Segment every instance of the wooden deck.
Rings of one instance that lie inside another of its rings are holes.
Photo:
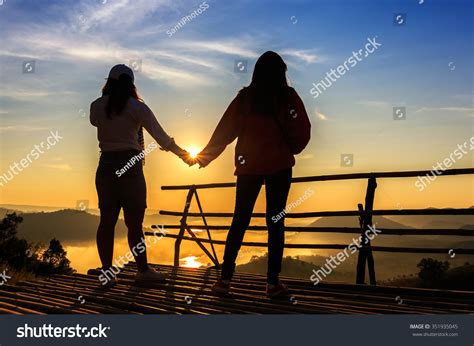
[[[282,279],[290,286],[291,294],[287,299],[269,300],[265,295],[265,277],[260,275],[237,273],[233,282],[232,296],[226,297],[218,297],[212,294],[209,288],[218,275],[216,269],[202,269],[178,268],[170,266],[160,266],[161,270],[169,274],[168,282],[164,284],[136,285],[134,281],[135,266],[129,263],[119,276],[120,281],[118,285],[111,289],[101,287],[97,278],[98,270],[90,270],[88,274],[58,275],[38,281],[20,282],[15,285],[0,285],[0,314],[177,314],[401,314],[474,314],[474,292],[431,290],[344,284],[321,283],[315,287],[309,281],[290,279]]]

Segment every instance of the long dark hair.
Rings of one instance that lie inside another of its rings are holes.
[[[108,78],[106,83],[102,89],[102,96],[109,96],[109,98],[106,107],[106,113],[108,118],[110,118],[114,115],[119,115],[125,108],[130,97],[135,99],[141,101],[141,99],[134,84],[133,83],[131,77],[125,74],[121,74],[118,80],[110,78]]]
[[[287,66],[280,55],[272,51],[268,51],[259,57],[255,65],[250,85],[241,90],[242,94],[246,94],[250,109],[254,114],[274,116],[288,101],[288,84],[286,76]]]

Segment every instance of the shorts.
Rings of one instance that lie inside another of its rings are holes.
[[[136,150],[125,150],[127,151],[106,152],[102,152],[99,162],[95,181],[99,204],[99,209],[114,209],[118,208],[143,210],[147,208],[146,199],[146,183],[141,160],[137,159],[137,155],[141,152]]]

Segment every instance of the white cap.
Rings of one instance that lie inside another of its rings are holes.
[[[133,84],[134,82],[134,74],[132,69],[131,69],[127,66],[123,64],[120,64],[116,65],[110,70],[108,78],[118,80],[121,75],[124,74],[128,75],[131,79]]]

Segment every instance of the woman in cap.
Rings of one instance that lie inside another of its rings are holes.
[[[123,208],[125,223],[128,229],[128,242],[138,269],[136,276],[137,280],[165,281],[165,275],[152,269],[148,266],[146,249],[142,227],[146,206],[146,184],[142,168],[144,155],[159,145],[162,150],[172,152],[189,165],[194,163],[187,152],[178,146],[173,139],[162,128],[151,110],[138,95],[134,82],[134,75],[132,70],[124,64],[115,66],[111,69],[105,85],[102,90],[102,96],[92,103],[90,109],[90,123],[97,128],[97,132],[101,154],[96,175],[96,187],[98,195],[100,214],[100,222],[97,233],[97,244],[103,272],[107,280],[101,275],[101,283],[109,287],[115,285],[118,268],[112,265],[114,241],[114,230],[121,209]],[[143,127],[147,130],[157,143],[152,143],[145,149],[143,138]],[[109,277],[106,273],[114,273]]]

